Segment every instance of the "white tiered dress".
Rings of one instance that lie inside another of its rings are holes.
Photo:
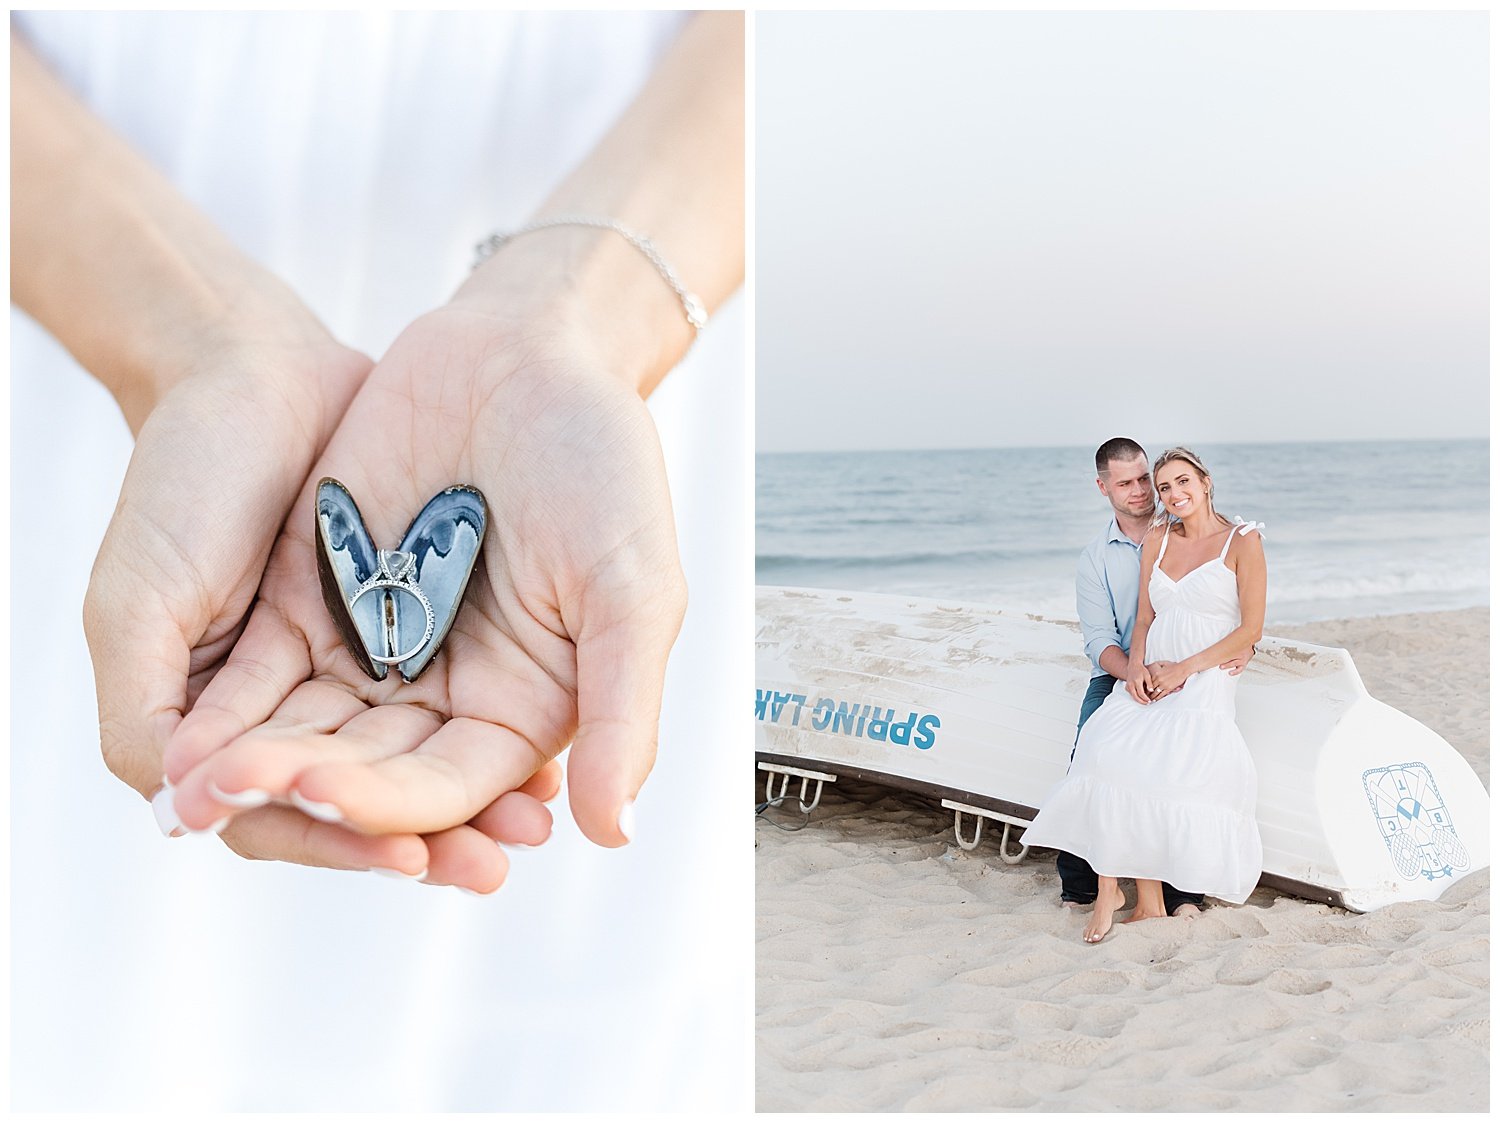
[[[1057,848],[1081,856],[1101,875],[1163,880],[1180,889],[1243,904],[1257,883],[1262,869],[1262,849],[1255,816],[1257,783],[1253,760],[1235,721],[1236,676],[1214,667],[1191,676],[1179,692],[1144,706],[1131,698],[1122,680],[1081,730],[1070,773],[1048,799],[1025,834],[1027,845]],[[1224,561],[1235,534],[1247,534],[1257,524],[1241,524],[1227,536],[1221,554],[1175,581],[1160,570],[1166,537],[1156,559],[1148,585],[1155,616],[1146,639],[1146,662],[1184,660],[1212,646],[1240,625],[1237,579]]]

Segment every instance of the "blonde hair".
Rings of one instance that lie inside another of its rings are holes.
[[[1214,489],[1209,471],[1195,452],[1184,446],[1176,446],[1166,450],[1159,455],[1152,467],[1152,478],[1154,487],[1157,473],[1168,463],[1175,460],[1181,460],[1190,466],[1207,486],[1207,497],[1210,513],[1221,522],[1229,526],[1229,520],[1217,512],[1213,503]],[[1176,517],[1165,511],[1162,523],[1170,528],[1171,523]]]

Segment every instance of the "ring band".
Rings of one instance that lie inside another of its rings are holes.
[[[430,601],[411,577],[415,567],[413,557],[381,549],[378,554],[380,568],[353,594],[348,603],[351,615],[357,602],[365,594],[378,589],[389,589],[407,593],[415,597],[423,608],[425,615],[425,628],[420,642],[409,650],[394,656],[381,656],[369,651],[369,656],[373,661],[388,666],[397,665],[415,656],[425,648],[435,629],[435,614]]]

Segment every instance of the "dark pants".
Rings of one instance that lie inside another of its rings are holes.
[[[1061,883],[1062,900],[1088,904],[1093,903],[1098,894],[1098,877],[1084,858],[1059,850],[1057,860],[1057,867]],[[1078,727],[1078,732],[1114,689],[1117,680],[1108,674],[1094,677],[1090,683],[1082,703]],[[1162,885],[1165,910],[1171,916],[1184,902],[1202,907],[1203,898],[1201,894],[1184,893],[1164,881]],[[1077,740],[1075,733],[1075,753]]]

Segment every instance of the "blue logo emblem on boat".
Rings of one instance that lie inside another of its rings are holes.
[[[1424,764],[1415,762],[1367,770],[1362,777],[1365,791],[1396,870],[1405,880],[1414,880],[1420,876],[1432,881],[1470,868],[1470,856],[1455,832],[1451,818],[1429,769]]]

